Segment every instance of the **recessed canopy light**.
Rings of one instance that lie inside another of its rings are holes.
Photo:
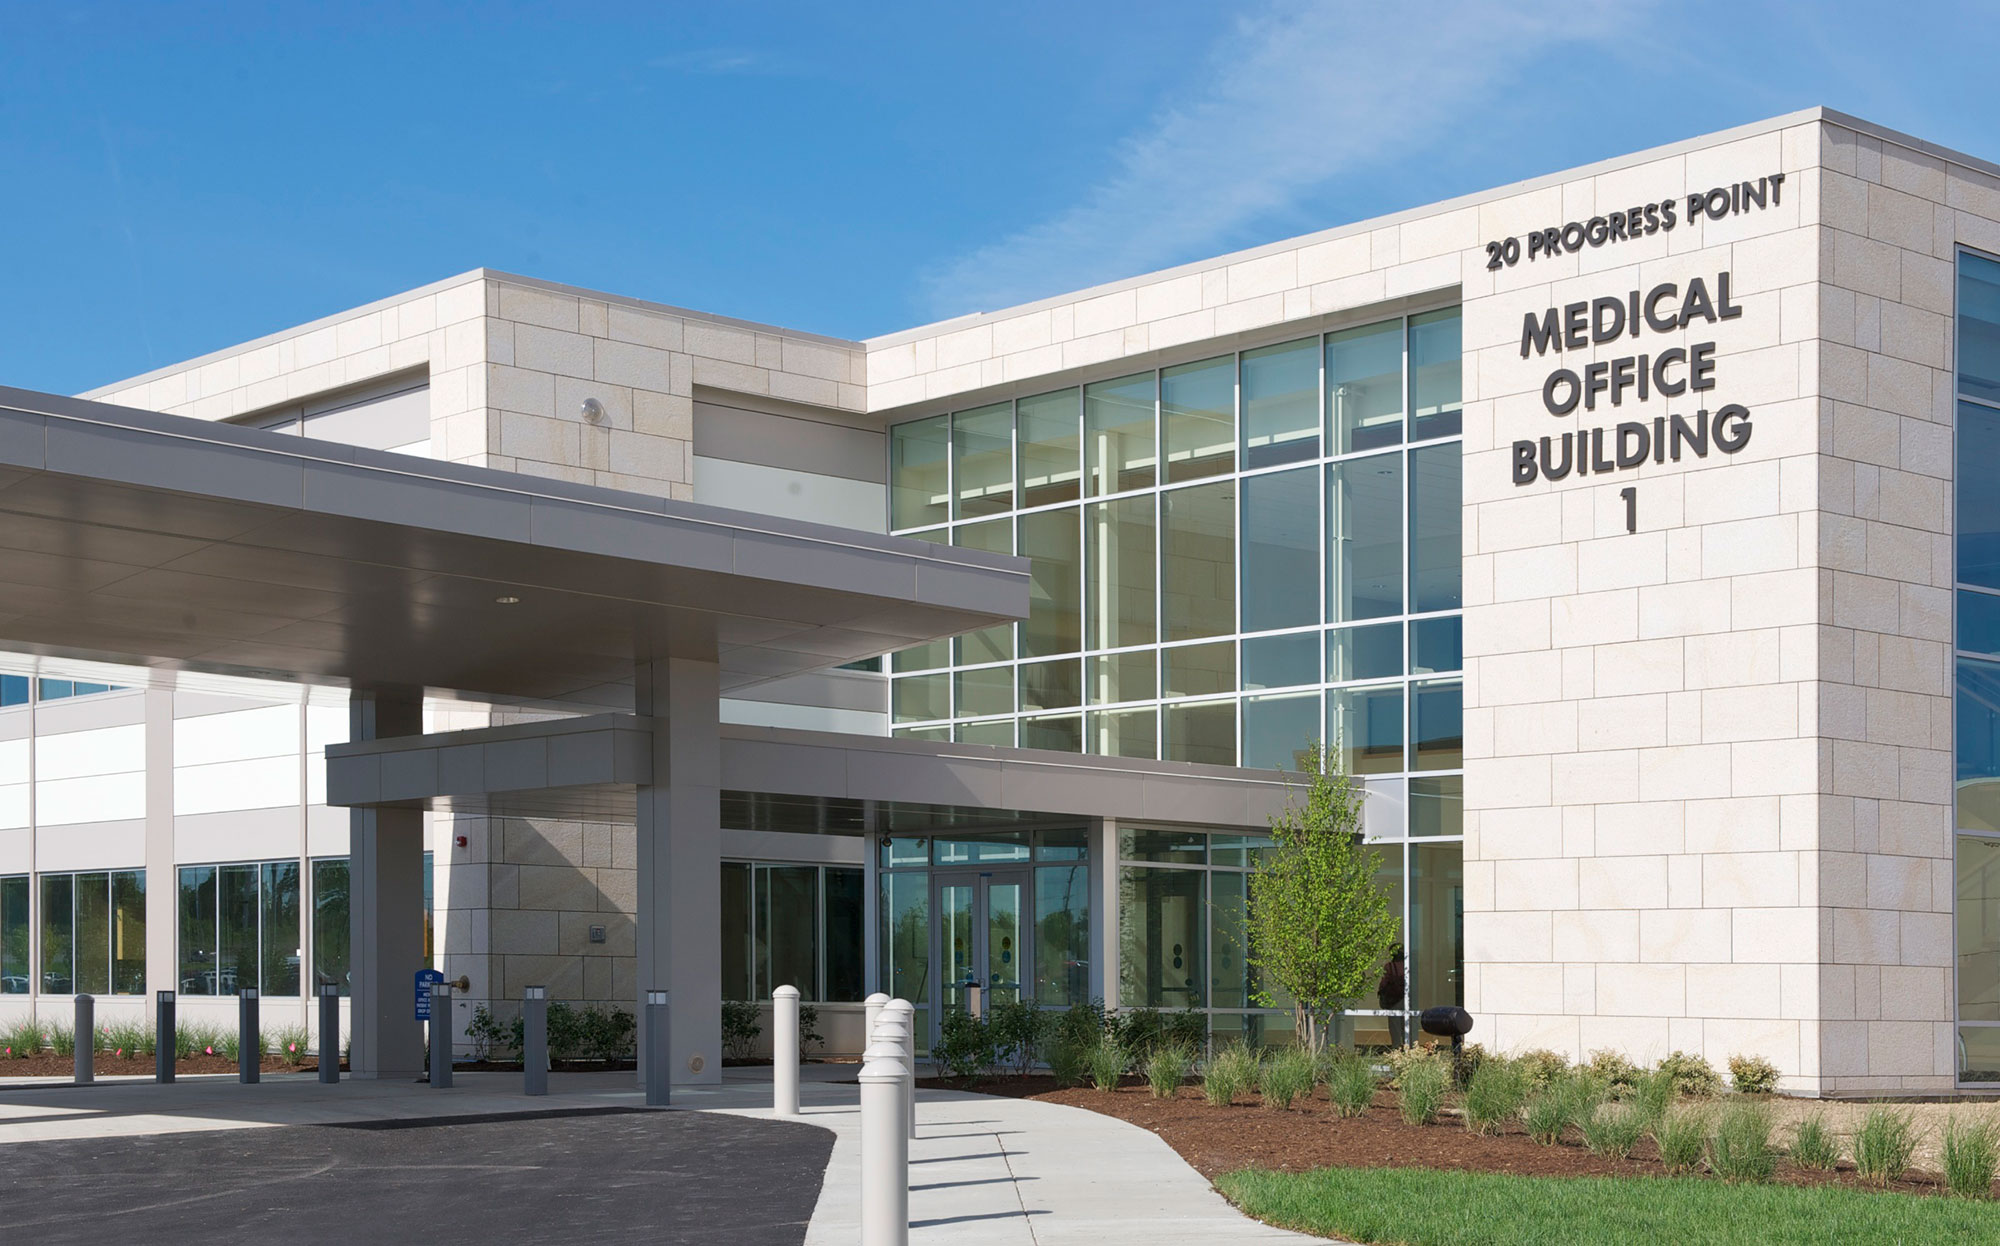
[[[503,595],[495,598],[496,604],[507,605],[518,604],[520,600],[519,596],[507,595]]]

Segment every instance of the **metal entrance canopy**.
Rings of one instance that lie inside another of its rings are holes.
[[[0,386],[0,649],[141,667],[580,708],[632,709],[634,663],[684,656],[718,661],[723,692],[1026,616],[1029,574],[1022,559],[489,470]]]

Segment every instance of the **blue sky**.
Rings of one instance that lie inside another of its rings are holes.
[[[108,4],[51,2],[0,6],[0,384],[76,392],[482,265],[822,333],[856,338],[1039,297],[1485,188],[1819,103],[2000,160],[2000,115],[1987,6],[1626,0],[1616,5],[1198,3],[953,5]]]

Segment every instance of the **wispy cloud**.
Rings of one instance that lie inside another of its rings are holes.
[[[1315,188],[1386,153],[1416,150],[1443,137],[1537,61],[1581,43],[1604,43],[1642,28],[1645,5],[1549,6],[1539,12],[1490,0],[1403,5],[1357,0],[1322,3],[1283,0],[1238,23],[1211,55],[1205,74],[1180,97],[1168,101],[1143,130],[1125,139],[1111,161],[1112,171],[1068,210],[963,256],[922,277],[923,296],[933,315],[948,316],[1001,307],[1184,261],[1211,249],[1245,226],[1287,212]]]
[[[712,48],[686,49],[650,60],[650,67],[677,72],[713,76],[736,75],[766,75],[784,72],[783,67],[770,57],[747,48]]]

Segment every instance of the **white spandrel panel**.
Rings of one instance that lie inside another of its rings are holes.
[[[145,771],[144,728],[143,723],[40,736],[36,746],[36,780],[45,788],[48,781]],[[44,814],[40,820],[47,822],[49,818]]]
[[[295,753],[282,756],[176,768],[174,812],[177,816],[235,810],[271,808],[299,804],[299,761]]]
[[[177,768],[297,754],[299,747],[299,707],[284,704],[177,719],[174,725],[175,745],[174,758]]]
[[[884,531],[887,505],[885,485],[840,477],[695,455],[693,462],[696,501],[776,516],[876,532]]]
[[[39,780],[36,784],[36,818],[39,828],[78,823],[91,823],[142,819],[145,815],[145,773],[140,771],[54,780]]]
[[[0,741],[0,785],[26,784],[29,780],[29,742],[27,738]]]
[[[0,829],[24,828],[30,825],[29,785],[25,783],[0,785]]]

